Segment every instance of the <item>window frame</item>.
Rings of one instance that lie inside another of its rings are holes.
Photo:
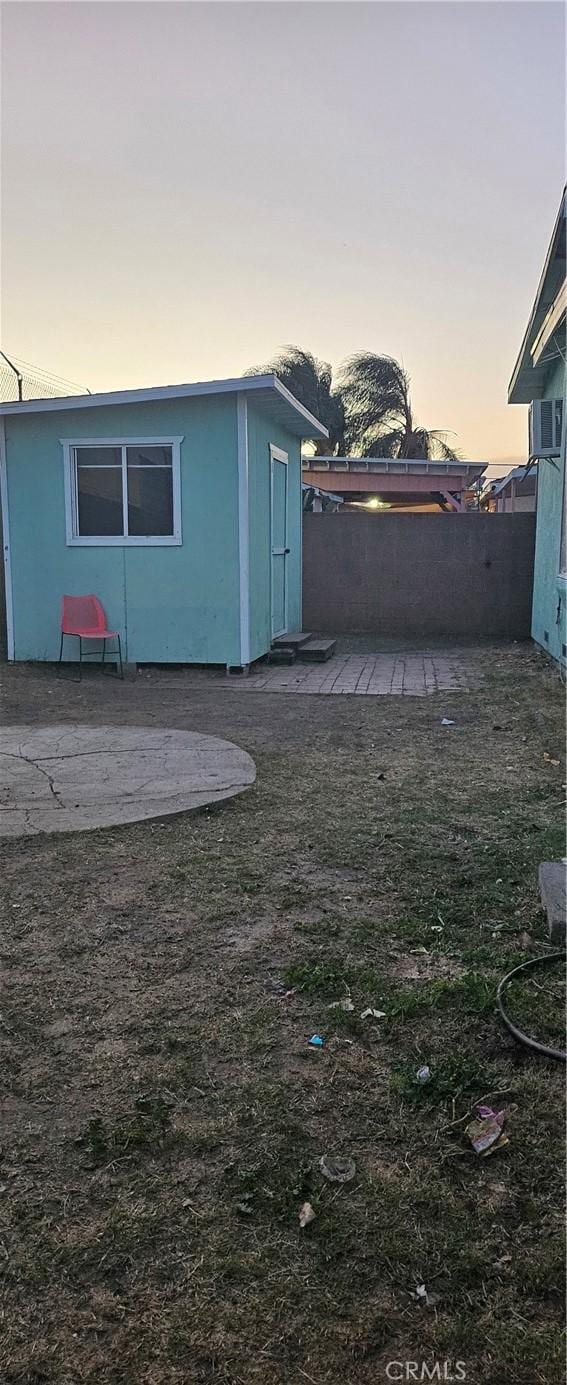
[[[66,546],[124,547],[145,546],[157,547],[182,545],[181,508],[181,445],[185,436],[167,436],[105,437],[91,438],[77,437],[59,439],[63,448],[64,467],[66,532]],[[123,507],[125,524],[127,519],[127,470],[125,449],[129,447],[148,447],[153,446],[172,447],[172,493],[173,531],[172,535],[140,536],[125,534],[119,535],[81,536],[79,532],[79,521],[76,449],[81,448],[95,448],[113,447],[122,449]]]

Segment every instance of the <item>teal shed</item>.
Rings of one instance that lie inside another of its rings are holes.
[[[567,666],[567,498],[566,475],[566,359],[567,337],[566,228],[567,202],[564,190],[533,307],[509,388],[509,403],[530,404],[529,439],[530,462],[538,461],[537,478],[536,529],[532,618],[532,637],[557,663]]]
[[[12,660],[56,660],[59,653],[59,623],[61,595],[97,594],[105,609],[109,626],[120,633],[125,657],[131,662],[219,664],[242,669],[267,653],[275,636],[302,628],[301,555],[302,532],[301,440],[327,438],[327,431],[272,374],[204,383],[25,401],[0,406],[0,489],[4,557],[7,653]],[[77,657],[70,639],[65,657]]]

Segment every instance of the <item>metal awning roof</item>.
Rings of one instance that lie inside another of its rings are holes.
[[[302,482],[302,492],[310,492],[319,498],[328,500],[339,504],[343,504],[344,498],[342,495],[338,495],[328,490],[320,488],[308,482]]]
[[[469,481],[482,474],[488,465],[486,461],[457,460],[453,461],[420,459],[397,459],[366,457],[304,456],[302,460],[303,470],[314,472],[318,470],[352,472],[360,471],[393,475],[398,474],[408,476],[425,473],[440,476],[462,476]]]

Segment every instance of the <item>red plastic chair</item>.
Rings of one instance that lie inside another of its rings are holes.
[[[107,639],[116,639],[118,643],[117,658],[120,678],[123,678],[123,671],[120,634],[108,629],[104,610],[98,598],[93,594],[84,596],[63,595],[61,607],[61,634],[59,662],[62,660],[64,636],[73,636],[79,638],[79,663],[83,658],[83,640],[103,641],[101,664],[105,663],[106,645]],[[91,656],[97,651],[86,651],[85,657]]]

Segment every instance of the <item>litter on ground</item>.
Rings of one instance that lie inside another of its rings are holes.
[[[436,1294],[430,1294],[427,1290],[425,1284],[421,1283],[416,1286],[415,1293],[411,1295],[413,1298],[429,1307],[435,1306],[439,1300],[439,1296]]]
[[[302,1229],[315,1220],[316,1215],[310,1202],[305,1202],[301,1207],[299,1213],[299,1224]]]
[[[505,1109],[497,1111],[490,1106],[482,1104],[476,1107],[477,1117],[466,1126],[465,1133],[470,1141],[475,1152],[481,1157],[486,1157],[509,1143],[508,1137],[502,1132],[507,1113]]]
[[[332,1182],[343,1183],[349,1182],[354,1178],[356,1170],[354,1161],[350,1158],[343,1158],[331,1155],[323,1155],[319,1162],[319,1167],[321,1172],[325,1178]]]

